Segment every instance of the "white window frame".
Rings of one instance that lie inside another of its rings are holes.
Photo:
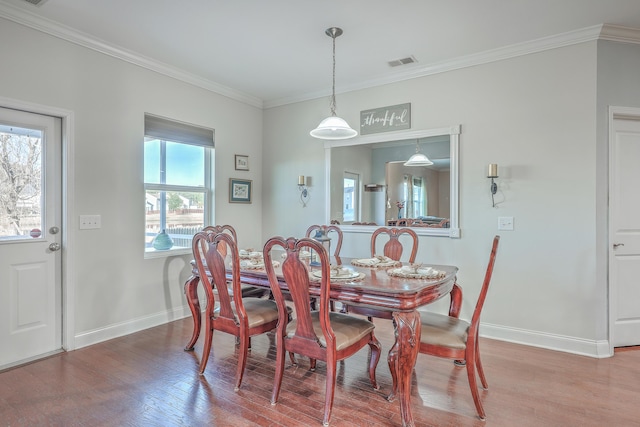
[[[203,220],[204,226],[214,223],[215,200],[214,196],[215,188],[215,173],[214,169],[215,157],[214,130],[212,130],[148,114],[145,114],[145,136],[144,141],[157,140],[161,142],[161,157],[160,162],[161,174],[160,183],[150,183],[144,182],[144,195],[149,191],[203,193],[204,207]],[[166,142],[199,146],[204,147],[204,179],[203,186],[190,186],[166,184],[164,174],[162,173],[163,165],[166,165]],[[176,247],[166,250],[159,251],[152,248],[145,248],[145,259],[187,254],[192,252],[190,245],[189,247]],[[161,215],[161,230],[163,227],[162,221],[166,221],[166,212]],[[161,204],[161,209],[166,210],[166,203]],[[144,233],[146,238],[146,219]],[[168,138],[162,138],[162,134],[168,136]],[[144,208],[146,216],[146,203]]]

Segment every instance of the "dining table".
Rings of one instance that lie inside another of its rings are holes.
[[[395,342],[388,354],[388,365],[395,383],[394,388],[386,399],[390,401],[399,400],[402,427],[415,426],[410,405],[411,379],[418,353],[421,333],[420,315],[417,309],[449,295],[451,298],[449,314],[457,317],[461,308],[462,292],[456,281],[458,267],[450,265],[419,264],[419,268],[438,272],[431,277],[414,278],[409,269],[415,267],[405,263],[394,263],[396,273],[404,267],[410,273],[397,275],[391,273],[392,269],[375,265],[363,266],[363,259],[332,256],[332,265],[343,266],[353,270],[358,279],[350,280],[331,279],[330,296],[332,300],[351,305],[357,305],[390,311],[394,326]],[[199,337],[201,326],[201,310],[198,292],[199,274],[192,260],[192,274],[184,284],[185,295],[192,314],[194,326],[192,336],[185,348],[186,352],[192,350]],[[241,283],[269,289],[270,285],[264,268],[242,268],[241,262]],[[310,296],[319,296],[320,281],[310,281]],[[274,266],[281,288],[286,291],[287,287],[278,264]],[[228,273],[230,278],[231,272],[229,268]]]

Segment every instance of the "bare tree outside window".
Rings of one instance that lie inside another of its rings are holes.
[[[6,127],[0,128],[0,237],[29,236],[29,231],[34,228],[40,228],[41,222],[41,208],[42,140],[40,131]]]

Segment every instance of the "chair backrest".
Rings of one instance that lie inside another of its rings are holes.
[[[328,254],[322,248],[321,243],[309,238],[296,239],[292,237],[285,239],[281,237],[273,237],[266,242],[263,251],[266,270],[274,299],[278,307],[279,317],[278,329],[282,331],[286,328],[287,318],[285,299],[279,283],[273,266],[271,252],[274,247],[280,247],[285,250],[285,258],[281,266],[282,274],[293,302],[296,315],[296,328],[295,337],[290,338],[291,343],[307,350],[306,355],[310,357],[314,354],[319,355],[324,353],[326,349],[321,347],[314,329],[311,314],[309,284],[310,286],[310,273],[307,262],[299,258],[300,251],[305,248],[315,251],[319,254],[320,266],[317,271],[321,271],[319,304],[318,309],[321,328],[328,348],[332,343],[335,347],[335,335],[330,325],[329,317],[330,265]]]
[[[325,235],[332,231],[337,234],[337,241],[335,245],[334,256],[338,258],[341,249],[343,238],[343,233],[339,226],[333,225],[311,225],[307,230],[305,236],[308,237],[313,237],[311,232],[324,229],[324,233]]]
[[[214,286],[218,294],[219,312],[217,319],[223,318],[235,322],[236,320],[242,324],[249,325],[241,296],[233,299],[233,295],[241,295],[240,272],[238,249],[235,239],[235,232],[231,226],[210,226],[205,230],[195,234],[192,241],[192,249],[199,276],[207,297],[207,314],[211,315],[214,309],[215,299],[213,291]],[[228,253],[230,256],[232,276],[230,291],[227,284],[229,281],[226,275],[227,268],[224,262],[229,261]],[[232,303],[235,308],[235,315],[232,309]]]
[[[470,329],[469,332],[469,336],[477,337],[480,316],[484,304],[491,279],[497,250],[500,238],[500,236],[496,235],[493,240],[492,248],[489,261],[486,270],[482,287],[472,316]]]
[[[376,256],[376,242],[379,235],[383,234],[388,235],[389,239],[385,244],[383,250],[383,255],[399,262],[403,252],[403,246],[399,239],[402,234],[408,234],[413,240],[411,252],[409,258],[409,263],[414,263],[417,254],[418,246],[418,237],[414,230],[407,228],[395,228],[380,227],[373,232],[371,239],[371,255]]]
[[[224,232],[229,233],[232,237],[237,246],[238,241],[237,240],[237,234],[234,228],[230,225],[217,225],[211,226],[205,226],[201,231],[208,232],[220,233]],[[225,256],[227,255],[227,251],[226,244],[221,241],[217,249]]]

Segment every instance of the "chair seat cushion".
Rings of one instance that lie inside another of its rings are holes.
[[[339,351],[353,344],[374,330],[375,325],[368,320],[335,312],[330,312],[330,322],[336,338],[336,350]],[[314,330],[322,346],[326,347],[326,340],[322,332],[320,324],[318,311],[313,311],[311,314]],[[287,337],[294,336],[297,323],[294,318],[287,326]]]
[[[420,312],[422,329],[421,332],[421,343],[438,346],[442,346],[457,349],[465,349],[470,324],[468,322],[446,315],[428,312]]]
[[[248,324],[249,328],[260,326],[260,325],[271,322],[278,319],[278,311],[276,303],[274,301],[260,298],[243,298],[243,302],[248,319]],[[214,315],[219,314],[219,307],[214,310]],[[232,309],[235,315],[235,304],[232,304]]]

